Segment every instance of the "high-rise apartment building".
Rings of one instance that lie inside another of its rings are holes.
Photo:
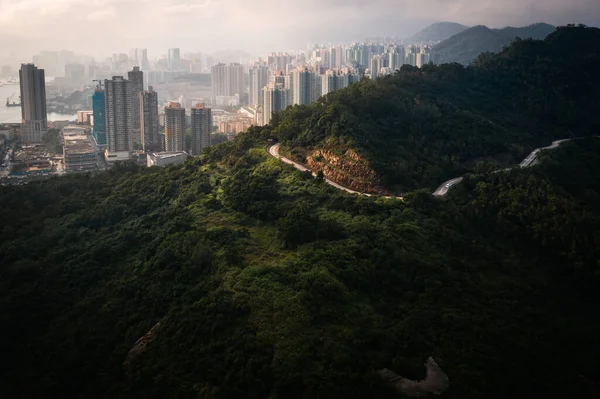
[[[371,79],[375,79],[381,76],[382,76],[382,70],[385,66],[384,60],[388,58],[381,55],[376,55],[372,57],[370,64]]]
[[[272,53],[267,56],[267,63],[269,66],[277,71],[285,71],[287,65],[293,62],[294,57],[286,53]]]
[[[180,103],[174,102],[169,102],[168,106],[165,109],[165,133],[166,151],[171,152],[184,151],[185,137],[185,123],[186,121],[185,110]]]
[[[249,105],[262,105],[263,101],[263,89],[269,82],[269,69],[266,65],[262,64],[255,64],[249,71]]]
[[[228,73],[227,75],[229,94],[231,96],[239,95],[240,100],[245,93],[244,76],[244,69],[242,64],[236,63],[231,63],[227,69]]]
[[[20,84],[22,120],[21,131],[21,141],[25,143],[40,143],[47,129],[46,91],[45,88],[45,74],[43,69],[39,69],[33,64],[22,64],[19,72]]]
[[[140,96],[144,90],[143,73],[138,66],[134,66],[132,71],[128,71],[128,79],[130,82],[132,94],[131,95],[132,100],[133,124],[133,136],[132,138],[133,148],[137,150],[142,149],[143,145],[141,137],[141,124],[140,101]]]
[[[160,133],[159,128],[158,97],[157,93],[151,85],[146,92],[145,90],[140,96],[139,99],[141,140],[144,152],[155,151],[164,151],[164,141],[163,137]]]
[[[108,151],[112,153],[117,152],[129,152],[133,150],[132,136],[133,136],[133,107],[131,83],[126,79],[121,76],[113,76],[112,80],[105,80],[105,98],[106,132],[107,137]]]
[[[101,87],[101,85],[99,85],[92,96],[92,106],[94,126],[93,127],[93,134],[96,140],[99,145],[107,145],[106,128],[106,116],[105,95],[105,91]]]
[[[181,65],[180,50],[179,48],[170,48],[168,51],[167,65],[167,69],[171,71],[176,71],[181,69]]]
[[[335,70],[329,70],[323,75],[321,77],[322,82],[321,87],[321,95],[325,95],[331,92],[342,89],[347,87],[351,84],[360,81],[361,77],[359,74],[352,73],[346,70],[340,71],[342,70],[333,69]]]
[[[211,67],[211,84],[213,104],[215,102],[215,98],[221,96],[229,96],[226,86],[227,65],[220,63]]]
[[[421,67],[431,62],[432,62],[432,60],[431,47],[427,46],[423,46],[420,50],[416,57],[416,66],[420,68]]]
[[[317,100],[321,93],[320,85],[321,85],[320,77],[314,72],[305,67],[299,67],[290,73],[289,86],[291,90],[291,96],[292,100],[291,104],[303,105],[307,105],[316,100]]]
[[[191,134],[192,142],[191,151],[192,155],[198,156],[201,155],[204,148],[210,147],[210,140],[212,128],[213,127],[211,109],[206,107],[203,103],[199,103],[191,109]]]
[[[280,83],[271,83],[263,89],[263,110],[262,117],[263,115],[262,125],[266,125],[270,123],[273,113],[282,111],[291,103],[290,98],[290,90]]]
[[[418,65],[417,64],[417,55],[420,51],[420,47],[413,45],[411,45],[407,47],[406,52],[406,56],[405,63],[414,66]]]
[[[220,63],[211,67],[211,79],[213,103],[216,97],[225,96],[232,97],[238,94],[241,100],[245,93],[244,76],[243,66],[238,63],[234,63],[227,65]]]
[[[336,47],[331,47],[329,50],[329,64],[328,62],[329,69],[340,69],[345,63],[345,52],[343,47],[340,46]]]
[[[131,54],[130,59],[131,57],[135,65],[139,65],[142,70],[147,72],[150,68],[150,66],[147,54],[147,49],[145,48],[136,48],[131,50]]]
[[[389,49],[388,56],[389,60],[388,61],[390,69],[393,71],[400,69],[405,63],[405,57],[406,59],[404,47],[395,46]]]

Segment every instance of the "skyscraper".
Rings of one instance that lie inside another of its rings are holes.
[[[264,86],[268,84],[269,80],[269,70],[267,66],[263,64],[255,64],[249,71],[249,105],[262,105],[263,101],[263,90]]]
[[[244,83],[244,75],[243,66],[238,63],[234,63],[227,65],[220,63],[211,67],[211,75],[212,93],[213,103],[217,97],[224,96],[231,96],[240,95],[240,100],[245,92]]]
[[[162,151],[164,148],[163,138],[159,131],[158,100],[157,92],[154,91],[151,85],[146,92],[145,90],[140,96],[139,101],[141,129],[141,139],[144,151]]]
[[[241,99],[245,92],[244,79],[244,72],[243,65],[236,63],[231,63],[227,68],[227,82],[228,86],[229,96],[239,95],[240,99]]]
[[[165,133],[166,151],[170,152],[183,151],[184,147],[185,123],[186,119],[185,114],[185,110],[180,103],[174,102],[169,102],[169,105],[165,109]]]
[[[284,87],[284,85],[280,83],[271,83],[263,89],[263,125],[269,124],[272,117],[273,113],[284,110],[290,103],[290,90]]]
[[[106,115],[105,96],[105,92],[102,88],[100,83],[92,96],[92,107],[94,120],[93,133],[97,143],[100,145],[107,145],[106,130]]]
[[[195,105],[197,106],[191,108],[191,129],[192,147],[191,149],[192,155],[200,156],[204,148],[210,147],[210,139],[212,128],[212,120],[211,109],[206,107],[201,102]]]
[[[394,46],[396,47],[391,48],[388,54],[389,60],[389,68],[393,71],[400,69],[405,62],[405,52],[404,47],[400,47]]]
[[[373,56],[370,63],[371,79],[375,79],[378,77],[382,76],[382,74],[381,70],[384,66],[383,59],[381,55],[377,55]]]
[[[170,48],[168,51],[167,65],[167,69],[173,71],[179,70],[181,69],[180,56],[180,49],[178,48]]]
[[[317,85],[318,75],[304,67],[300,67],[290,73],[290,84],[292,100],[292,104],[303,105],[307,105],[316,100],[321,95],[321,89],[317,90],[320,85],[320,80]]]
[[[131,51],[132,53],[132,57],[135,64],[135,65],[139,65],[142,70],[147,72],[150,68],[150,66],[149,61],[147,55],[147,49],[145,48],[136,48]]]
[[[322,81],[321,90],[322,88],[321,95],[325,95],[331,92],[348,87],[352,83],[360,81],[360,75],[351,73],[349,71],[345,70],[342,71],[333,69],[335,70],[328,70],[325,74],[321,76]]]
[[[105,80],[105,89],[106,129],[108,149],[109,152],[117,152],[132,151],[133,121],[133,108],[131,85],[132,84],[121,76],[113,76],[113,80]]]
[[[138,66],[134,66],[132,71],[128,71],[128,78],[130,82],[132,94],[131,93],[133,120],[133,133],[132,142],[134,150],[143,148],[140,129],[141,124],[140,120],[141,116],[140,111],[140,95],[144,90],[143,73]]]
[[[228,95],[226,88],[226,64],[220,63],[211,67],[211,84],[213,104],[215,102],[215,98],[220,96],[224,96]]]
[[[20,84],[22,118],[21,133],[21,141],[27,143],[40,143],[47,129],[46,93],[45,88],[45,74],[43,69],[39,69],[33,64],[22,64],[19,72]]]

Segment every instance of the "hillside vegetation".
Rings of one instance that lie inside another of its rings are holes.
[[[0,190],[3,225],[0,250],[0,348],[4,360],[0,369],[1,397],[160,398],[200,397],[205,398],[393,398],[397,395],[372,371],[383,367],[414,379],[424,378],[423,362],[432,355],[451,379],[446,398],[589,397],[597,378],[600,319],[590,306],[597,302],[600,183],[599,139],[575,142],[552,154],[534,173],[523,171],[470,178],[452,194],[451,201],[440,201],[421,191],[407,196],[407,202],[348,196],[269,157],[249,133],[179,167],[138,170],[134,165],[94,176],[79,175]]]
[[[532,148],[549,144],[553,139],[598,134],[600,121],[595,115],[600,96],[600,30],[594,28],[560,28],[543,41],[523,40],[516,42],[499,54],[484,54],[468,68],[457,64],[427,65],[420,69],[405,66],[394,75],[372,81],[367,80],[330,94],[308,106],[293,106],[264,130],[281,140],[284,153],[299,161],[324,170],[325,176],[364,191],[401,193],[420,188],[433,189],[443,181],[474,170],[480,162],[494,162],[500,167],[518,163]],[[368,180],[381,183],[373,186],[359,184],[373,170],[376,176]]]
[[[481,53],[488,52],[499,52],[517,38],[524,39],[533,39],[542,40],[555,30],[554,26],[543,23],[538,23],[524,27],[507,27],[500,29],[491,29],[485,26],[477,26],[461,31],[438,44],[434,48],[438,63],[459,63],[467,65],[476,59]]]
[[[540,155],[541,165],[507,172],[470,174],[441,201],[424,189],[406,193],[404,201],[346,194],[267,155],[265,139],[277,136],[299,157],[310,147],[330,145],[331,153],[356,147],[358,158],[384,166],[393,156],[411,157],[410,181],[413,188],[430,184],[415,168],[454,150],[458,161],[481,150],[484,155],[498,154],[502,143],[536,143],[569,127],[581,135],[598,127],[592,109],[598,86],[585,65],[599,62],[591,39],[597,30],[567,29],[542,42],[521,42],[500,55],[481,58],[479,66],[468,69],[455,65],[420,71],[410,69],[388,79],[364,83],[327,97],[314,106],[288,108],[271,126],[256,127],[186,163],[161,169],[122,164],[105,173],[69,175],[19,186],[0,187],[0,398],[140,398],[389,399],[402,397],[380,375],[400,375],[415,381],[425,378],[424,363],[438,365],[447,377],[441,399],[594,398],[600,386],[600,316],[598,312],[600,273],[600,138],[585,138]],[[477,77],[479,90],[463,88],[466,77]],[[409,132],[386,144],[395,126]],[[561,109],[540,127],[542,116]],[[524,85],[533,89],[511,98]],[[573,74],[592,80],[585,86]],[[467,170],[458,162],[453,172]]]

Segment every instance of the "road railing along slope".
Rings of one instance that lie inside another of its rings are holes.
[[[268,153],[275,158],[276,158],[287,164],[288,164],[301,171],[310,171],[314,177],[317,174],[304,166],[289,159],[280,155],[279,152],[280,144],[276,144],[268,147]],[[340,190],[353,194],[363,195],[369,197],[373,194],[363,193],[359,192],[348,188],[338,184],[326,178],[323,180],[328,184]],[[392,198],[403,199],[402,197],[385,196],[384,198]]]
[[[580,138],[573,138],[571,139],[564,139],[553,141],[550,146],[538,148],[533,151],[517,166],[521,168],[533,166],[537,163],[537,155],[543,150],[551,150],[557,148],[564,142],[578,139]],[[310,171],[314,177],[316,173],[302,165],[280,155],[279,152],[280,144],[276,144],[268,147],[268,153],[275,158],[276,158],[287,164],[288,164],[301,171]],[[445,196],[451,188],[463,181],[463,177],[459,177],[443,182],[433,193],[434,196]],[[367,196],[372,196],[372,194],[362,193],[342,186],[328,179],[323,179],[326,183],[338,189],[345,191],[349,193]],[[398,197],[386,196],[383,198],[390,198],[403,199],[403,197]],[[514,168],[507,168],[500,171],[507,171]]]

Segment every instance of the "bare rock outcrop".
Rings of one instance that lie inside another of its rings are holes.
[[[160,322],[155,325],[144,335],[138,339],[134,345],[130,350],[122,366],[128,369],[133,361],[146,351],[147,347],[154,337],[156,332],[160,326]]]
[[[449,379],[447,375],[439,366],[432,357],[429,357],[425,364],[427,372],[424,380],[417,381],[408,379],[400,376],[388,369],[380,369],[377,372],[385,381],[401,393],[409,397],[423,397],[430,394],[439,395],[443,393],[449,386]]]
[[[347,149],[340,155],[336,155],[332,151],[320,150],[315,150],[306,157],[307,166],[314,171],[322,170],[325,177],[337,183],[354,190],[367,193],[382,194],[387,194],[383,186],[379,177],[357,153],[351,149]]]

